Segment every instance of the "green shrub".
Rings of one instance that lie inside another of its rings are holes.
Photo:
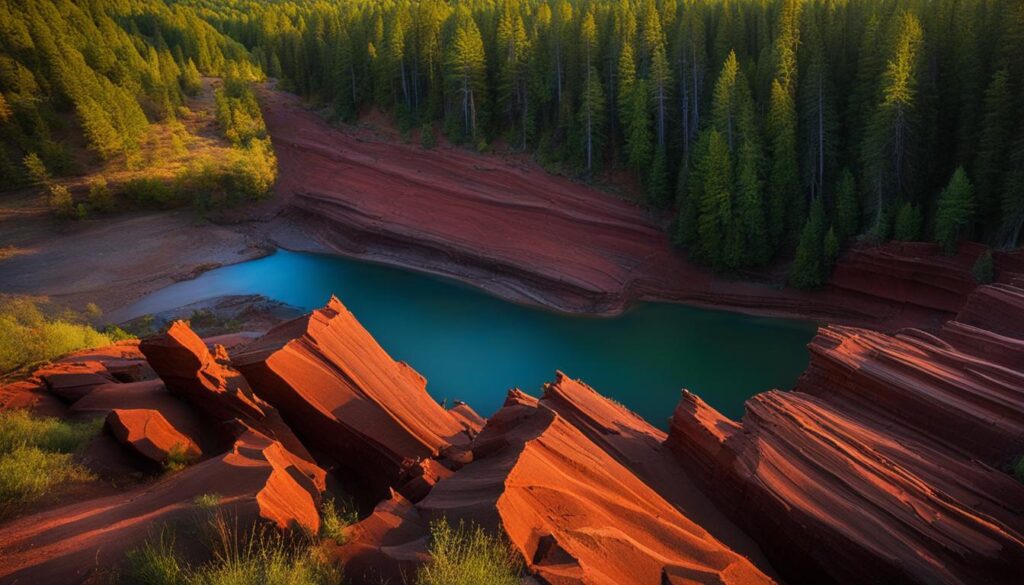
[[[164,469],[168,472],[173,472],[180,471],[194,462],[194,458],[188,455],[184,446],[180,444],[176,444],[171,447],[168,453],[167,459],[163,463]]]
[[[45,317],[38,302],[22,297],[10,297],[0,300],[0,373],[8,372],[38,364],[81,349],[109,345],[117,340],[126,338],[124,332],[116,330],[114,335],[102,333],[82,322],[72,313],[66,313],[58,318]]]
[[[50,189],[47,201],[52,214],[59,219],[71,219],[76,217],[77,213],[76,207],[72,196],[69,190],[63,185],[53,185]]]
[[[217,508],[221,502],[221,495],[214,493],[204,493],[195,498],[194,502],[197,507],[202,510],[211,511]]]
[[[137,206],[147,208],[166,209],[178,204],[179,198],[173,189],[164,181],[154,178],[141,177],[133,179],[124,184],[123,191],[125,196]]]
[[[522,564],[517,553],[501,538],[489,535],[479,526],[468,527],[461,522],[456,529],[443,519],[431,523],[430,561],[417,572],[417,585],[477,585],[485,583],[489,585],[518,585]]]
[[[88,202],[90,207],[95,211],[99,213],[106,213],[114,211],[115,203],[113,195],[109,188],[106,180],[102,177],[99,177],[91,183],[88,196]]]
[[[46,184],[49,180],[49,173],[46,168],[44,163],[37,153],[33,152],[27,155],[23,158],[23,162],[26,172],[33,182],[39,184]]]
[[[986,250],[977,260],[972,268],[972,274],[975,280],[979,284],[988,284],[994,281],[994,267],[992,255],[990,250]]]
[[[341,509],[333,498],[328,496],[324,498],[321,507],[321,524],[320,537],[333,540],[338,544],[345,544],[344,529],[358,521],[358,516],[351,502],[345,502]]]
[[[126,579],[121,579],[125,582],[140,585],[182,585],[186,583],[184,570],[174,552],[175,548],[174,534],[164,529],[157,540],[148,540],[139,547],[128,552],[126,556]]]

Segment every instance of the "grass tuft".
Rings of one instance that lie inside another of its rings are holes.
[[[195,505],[201,510],[207,511],[211,511],[217,508],[221,502],[221,495],[214,493],[205,493],[196,497],[194,501]]]
[[[416,585],[477,585],[483,583],[490,585],[519,585],[522,566],[519,556],[504,539],[487,534],[480,526],[468,526],[461,522],[454,529],[445,518],[431,523],[430,561],[417,572]]]
[[[314,543],[307,540],[298,541],[287,539],[272,529],[255,529],[245,532],[240,531],[220,513],[209,518],[208,533],[214,536],[210,544],[211,561],[192,568],[181,561],[175,546],[174,536],[165,529],[158,539],[148,541],[128,554],[120,581],[124,583],[147,585],[334,585],[341,582],[341,573]]]
[[[37,418],[22,410],[0,412],[0,509],[36,499],[50,492],[54,487],[70,482],[88,481],[92,477],[88,470],[73,462],[73,453],[81,449],[90,439],[98,434],[103,420],[76,423],[72,423],[52,418]]]
[[[194,462],[194,458],[188,455],[185,447],[180,444],[175,444],[168,452],[167,459],[163,462],[164,469],[168,472],[178,472]]]
[[[321,538],[331,539],[340,545],[345,543],[344,529],[358,521],[358,515],[352,503],[348,501],[343,502],[340,508],[335,499],[329,496],[324,498],[321,507],[321,527],[320,534]]]
[[[1017,480],[1024,483],[1024,454],[1018,458],[1012,467],[1012,473]]]

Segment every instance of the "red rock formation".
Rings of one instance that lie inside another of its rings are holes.
[[[449,446],[468,443],[468,437],[462,422],[443,408],[426,393],[424,379],[406,365],[393,361],[337,298],[332,298],[326,307],[274,328],[233,358],[234,365],[310,444],[318,446],[342,465],[354,471],[357,478],[382,493],[399,479],[403,469],[416,459],[433,457]]]
[[[183,321],[176,321],[165,334],[143,340],[139,348],[171,392],[193,405],[196,409],[220,423],[231,423],[237,419],[241,424],[227,424],[221,428],[232,430],[228,433],[235,437],[250,429],[256,430],[279,441],[298,458],[296,464],[305,470],[322,490],[325,486],[325,477],[305,447],[285,423],[276,409],[254,393],[245,379],[237,372],[217,361],[204,342]]]
[[[194,499],[203,494],[217,494],[226,513],[237,516],[239,528],[244,528],[259,520],[284,528],[298,526],[315,534],[319,528],[318,491],[313,482],[291,464],[286,451],[279,443],[257,433],[242,436],[230,452],[171,475],[162,481],[123,494],[74,504],[24,517],[0,527],[0,583],[82,583],[122,562],[125,552],[140,545],[146,538],[158,535],[161,526],[167,523],[195,521]]]
[[[113,376],[109,374],[106,368],[102,363],[95,361],[82,361],[84,362],[61,363],[53,364],[36,371],[35,375],[41,379],[49,391],[69,403],[74,402],[86,395],[98,386],[116,382]]]
[[[1024,288],[1008,284],[995,284],[978,287],[969,297],[963,308],[956,317],[956,321],[991,331],[1006,337],[1024,339]]]
[[[791,581],[813,583],[1017,583],[1024,563],[1021,512],[1024,508],[1024,488],[1002,473],[978,464],[892,424],[892,417],[879,422],[859,411],[842,410],[821,399],[798,392],[771,392],[750,398],[742,426],[727,420],[693,395],[686,392],[673,418],[668,444],[705,484],[720,506],[761,543],[774,565]]]
[[[894,418],[903,426],[911,426],[954,449],[999,466],[1010,457],[1024,452],[1024,372],[1009,369],[957,351],[938,339],[912,330],[892,336],[861,329],[834,326],[821,329],[810,345],[811,359],[808,368],[797,383],[797,389],[824,398],[834,404],[849,403],[859,409]]]
[[[390,497],[377,505],[371,515],[357,523],[346,528],[344,532],[344,544],[331,550],[330,556],[344,566],[346,581],[358,585],[378,585],[382,583],[407,583],[415,573],[417,568],[429,559],[427,552],[427,539],[428,527],[411,503],[399,494],[392,491]]]
[[[880,246],[865,246],[850,250],[838,264],[830,283],[834,287],[875,297],[937,310],[950,314],[956,314],[967,295],[977,286],[971,270],[985,247],[977,244],[964,243],[955,256],[945,256],[937,245],[929,243],[891,242]]]
[[[165,464],[172,453],[177,453],[191,461],[198,460],[202,453],[198,445],[171,425],[158,411],[138,409],[131,410],[115,409],[107,416],[106,425],[115,438],[149,460],[159,464]]]
[[[971,355],[1018,370],[1024,369],[1024,338],[1009,337],[994,332],[957,321],[950,321],[943,325],[940,337],[961,352]]]
[[[459,421],[471,436],[477,434],[483,427],[486,422],[486,420],[473,410],[466,402],[456,401],[455,405],[447,411]]]
[[[474,461],[437,484],[416,507],[425,518],[447,516],[452,522],[463,518],[493,529],[502,528],[531,570],[547,582],[600,584],[655,583],[687,578],[694,582],[719,583],[766,583],[773,582],[746,559],[732,551],[684,515],[554,411],[521,392],[512,391],[504,407],[492,417],[474,443]]]

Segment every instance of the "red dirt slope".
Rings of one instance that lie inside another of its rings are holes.
[[[429,150],[374,138],[356,130],[333,128],[289,94],[264,88],[262,94],[264,114],[280,165],[274,206],[287,205],[299,211],[303,232],[338,253],[444,274],[470,283],[505,298],[571,312],[613,315],[637,298],[676,301],[754,313],[821,317],[853,323],[918,324],[947,314],[930,307],[906,306],[902,300],[839,288],[810,293],[761,284],[724,280],[685,261],[672,247],[663,225],[636,205],[547,172],[532,162],[447,147]]]

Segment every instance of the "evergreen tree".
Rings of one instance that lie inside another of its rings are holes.
[[[456,101],[454,110],[461,124],[460,135],[463,139],[479,140],[482,136],[478,121],[485,110],[486,100],[486,66],[483,42],[476,24],[470,14],[464,12],[457,20],[453,41],[449,47],[446,63],[449,90]]]
[[[947,253],[954,252],[959,238],[971,223],[975,207],[973,187],[962,167],[958,167],[954,173],[947,186],[942,192],[939,198],[935,222],[935,241],[941,244]]]
[[[837,229],[836,234],[840,242],[844,242],[859,232],[860,212],[854,177],[849,168],[844,168],[840,175],[835,191],[835,215],[834,224]]]
[[[771,162],[768,195],[769,207],[768,228],[770,241],[775,245],[781,243],[783,234],[789,233],[795,236],[804,216],[803,198],[799,184],[796,154],[796,126],[795,111],[792,97],[779,80],[773,80],[772,85],[767,124]]]
[[[732,268],[725,252],[725,237],[733,231],[732,188],[733,176],[731,156],[727,138],[716,130],[712,130],[708,137],[708,147],[701,174],[703,185],[700,191],[701,199],[697,202],[698,210],[697,229],[698,243],[698,255],[717,269]]]
[[[921,236],[922,220],[921,213],[914,205],[909,202],[905,202],[898,210],[895,217],[893,231],[893,239],[901,241],[919,241]]]
[[[824,251],[825,224],[823,203],[821,198],[812,201],[809,215],[803,227],[797,248],[795,258],[789,274],[789,283],[796,288],[815,288],[824,284],[826,276],[825,272]]]

